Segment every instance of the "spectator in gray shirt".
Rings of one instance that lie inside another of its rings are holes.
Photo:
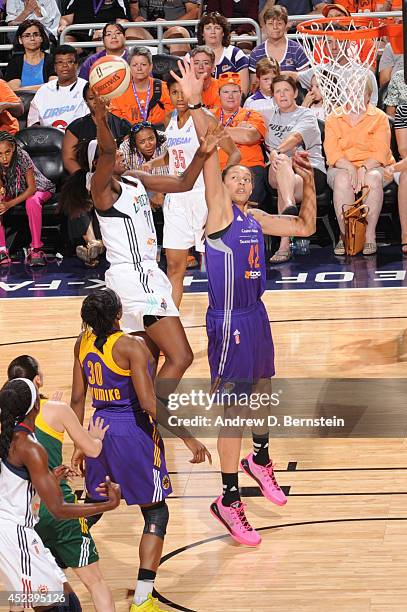
[[[301,177],[295,173],[291,162],[291,158],[296,149],[306,150],[313,168],[317,195],[326,188],[326,170],[322,150],[321,135],[316,117],[310,109],[298,106],[295,101],[297,95],[296,82],[291,76],[281,75],[273,79],[271,91],[277,108],[268,126],[268,131],[265,141],[270,157],[269,178],[270,187],[277,192],[279,213],[301,202],[303,193],[303,182]],[[290,260],[289,237],[282,237],[277,251],[270,260],[271,263],[281,263]]]
[[[380,87],[382,87],[389,83],[393,73],[403,69],[404,65],[404,58],[403,54],[395,54],[393,51],[390,43],[387,43],[385,46],[379,62],[379,83]]]

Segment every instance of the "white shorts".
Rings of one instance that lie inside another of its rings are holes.
[[[63,592],[63,583],[67,581],[65,574],[58,566],[54,558],[48,549],[44,547],[41,539],[34,529],[22,526],[10,521],[1,520],[0,525],[0,580],[5,590],[27,594],[42,592]],[[24,606],[13,606],[12,610],[23,610]]]
[[[106,286],[116,292],[121,299],[123,310],[121,322],[121,329],[126,333],[145,331],[143,320],[144,315],[167,316],[174,316],[179,317],[179,312],[172,299],[172,285],[167,277],[154,261],[147,261],[140,264],[140,271],[135,270],[132,264],[122,264],[112,265],[105,273]]]
[[[201,189],[194,189],[189,192],[168,194],[166,195],[163,206],[164,221],[163,238],[163,248],[186,250],[194,246],[197,251],[204,252],[204,230],[207,218],[207,207],[205,197],[205,191]]]

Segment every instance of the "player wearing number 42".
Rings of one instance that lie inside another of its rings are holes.
[[[270,215],[258,209],[249,210],[249,201],[253,187],[253,181],[250,169],[242,165],[229,166],[221,173],[218,153],[215,151],[205,159],[203,172],[208,215],[205,230],[206,235],[205,256],[208,277],[209,307],[207,312],[208,356],[211,374],[212,392],[244,394],[267,392],[271,396],[271,378],[274,374],[274,349],[267,312],[261,298],[265,288],[266,273],[263,232],[276,236],[309,236],[316,230],[316,199],[314,179],[307,153],[297,152],[293,157],[292,163],[304,181],[303,200],[299,216]],[[223,493],[211,505],[211,512],[239,543],[251,546],[259,545],[262,539],[246,518],[238,487],[238,470],[241,447],[241,436],[232,436],[221,429],[218,442],[223,485]],[[241,461],[241,468],[258,483],[264,496],[280,506],[286,504],[286,497],[276,481],[268,447],[268,430],[262,426],[252,428],[254,451]],[[208,118],[201,105],[203,79],[198,79],[190,65],[179,63],[181,78],[172,73],[181,86],[185,98],[189,100],[189,108],[199,138],[207,131]],[[225,418],[234,417],[240,414],[238,405],[224,407]],[[276,164],[283,173],[290,160],[281,154]],[[239,342],[236,341],[235,330],[239,330]]]

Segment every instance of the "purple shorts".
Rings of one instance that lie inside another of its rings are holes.
[[[147,413],[142,411],[121,413],[102,409],[95,412],[93,417],[98,416],[104,418],[104,425],[110,425],[104,438],[102,451],[97,458],[86,458],[85,482],[88,496],[95,500],[104,500],[95,490],[105,479],[106,475],[121,486],[122,496],[128,505],[140,505],[156,503],[166,498],[172,491],[171,483],[166,466],[163,441],[154,423]]]
[[[275,373],[274,362],[274,348],[268,316],[263,302],[260,300],[249,308],[229,311],[214,310],[209,308],[207,312],[206,321],[208,340],[208,356],[213,390],[227,390],[231,391],[232,387],[235,392],[239,389],[241,393],[249,393],[253,384],[261,379],[273,377]]]

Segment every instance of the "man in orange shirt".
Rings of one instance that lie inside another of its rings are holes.
[[[239,73],[222,73],[218,80],[219,86],[220,107],[214,108],[212,112],[224,127],[227,134],[231,136],[241,154],[241,164],[250,168],[254,176],[254,187],[251,196],[251,200],[257,203],[261,207],[267,196],[267,189],[265,175],[265,164],[263,150],[261,145],[264,141],[266,134],[266,126],[262,115],[253,110],[240,107],[242,92]],[[226,165],[228,156],[221,148],[218,153],[222,170]]]
[[[190,54],[190,61],[194,67],[196,77],[199,78],[204,74],[204,78],[202,94],[202,103],[206,108],[211,109],[220,106],[219,89],[219,85],[218,80],[212,77],[215,67],[215,53],[211,48],[205,45],[194,47]]]
[[[118,97],[113,99],[109,107],[110,112],[129,121],[132,125],[144,121],[149,121],[154,124],[161,124],[164,122],[165,114],[173,108],[171,103],[166,84],[159,79],[154,79],[150,76],[153,66],[151,52],[145,47],[133,47],[129,55],[129,62],[131,73],[131,80],[128,88],[125,93]]]
[[[0,131],[6,131],[11,134],[16,134],[19,130],[19,124],[17,119],[15,118],[23,114],[24,110],[23,104],[19,97],[15,94],[4,80],[0,79]]]

